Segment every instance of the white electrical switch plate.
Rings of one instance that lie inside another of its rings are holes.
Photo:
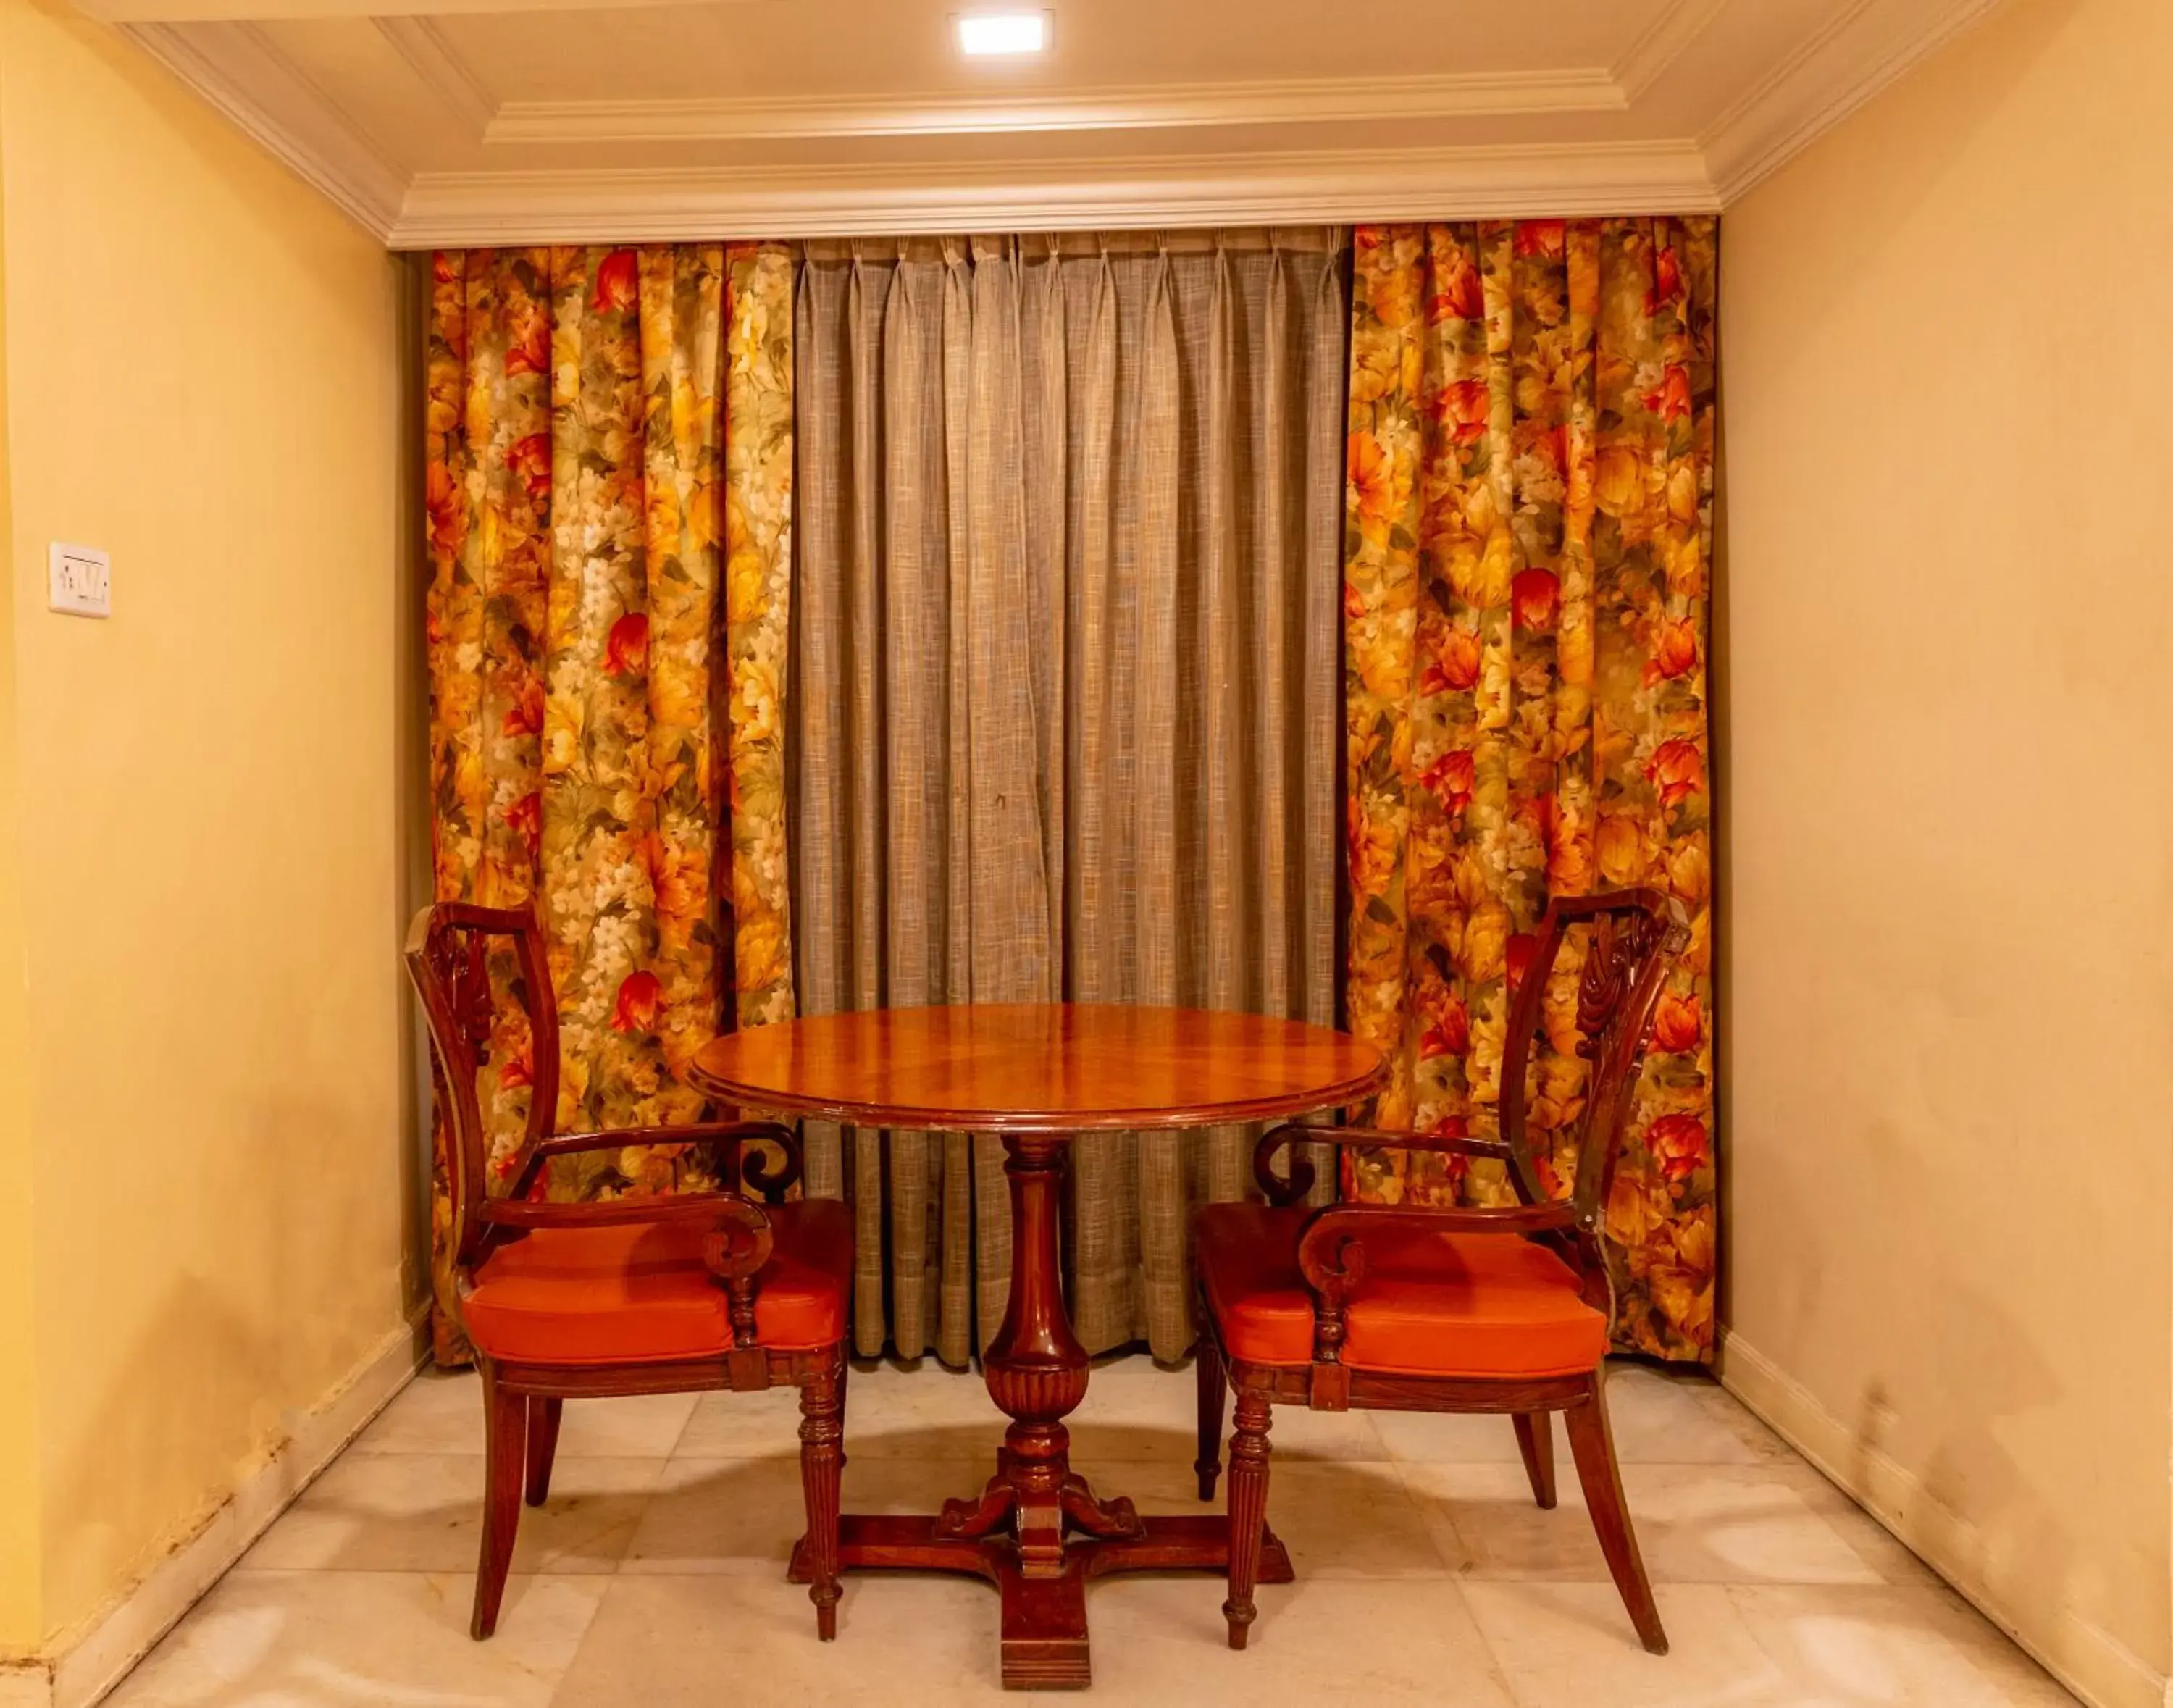
[[[49,607],[55,612],[104,618],[111,615],[111,554],[94,548],[55,541],[50,544],[49,560],[50,583]]]

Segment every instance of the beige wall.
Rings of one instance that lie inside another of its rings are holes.
[[[0,1271],[0,1353],[26,1285],[34,1331],[39,1537],[30,1623],[51,1647],[194,1528],[296,1425],[402,1334],[415,1289],[402,1230],[413,1174],[402,1147],[395,784],[400,272],[383,251],[123,42],[46,0],[0,0],[0,144],[13,598],[0,773],[0,967],[13,905],[28,958],[28,1139],[35,1149],[32,1275]],[[45,610],[46,543],[58,537],[114,553],[113,619],[65,618]],[[0,1532],[1,1639],[21,1643],[24,1591]],[[15,1087],[0,989],[0,1147]]]
[[[0,740],[0,1181],[13,1182],[13,1189],[0,1192],[0,1657],[34,1647],[43,1632],[38,1554],[40,1495],[37,1470],[35,1339],[32,1251],[32,1149],[28,1119],[27,1016],[22,911],[19,902],[19,786],[13,742]],[[7,412],[0,408],[0,586],[13,560]],[[0,601],[0,725],[12,721],[13,649],[12,603]],[[6,396],[6,272],[4,245],[0,245],[0,399]],[[4,105],[7,75],[4,55],[0,55],[0,105]],[[0,222],[5,222],[4,173],[0,173]]]
[[[1723,222],[1724,754],[1729,1379],[1865,1495],[1911,1541],[2099,1701],[2158,1705],[2169,1661],[2169,1417],[2173,1407],[2173,565],[2163,502],[2173,464],[2173,15],[2164,0],[2016,0],[1750,195]]]

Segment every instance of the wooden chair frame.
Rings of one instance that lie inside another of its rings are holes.
[[[795,1552],[795,1567],[807,1571],[822,1639],[835,1636],[843,1425],[848,1371],[844,1343],[812,1350],[767,1350],[756,1343],[755,1300],[774,1242],[769,1215],[736,1190],[574,1203],[533,1202],[527,1194],[553,1157],[634,1145],[703,1143],[714,1147],[721,1180],[755,1189],[773,1206],[801,1173],[798,1135],[779,1123],[729,1121],[563,1134],[550,1132],[558,1104],[558,1033],[555,999],[540,932],[531,912],[443,902],[418,912],[408,932],[405,958],[429,1025],[435,1080],[450,1128],[446,1169],[451,1215],[450,1269],[441,1296],[466,1334],[463,1307],[477,1269],[493,1250],[537,1229],[674,1224],[705,1229],[704,1262],[726,1294],[736,1345],[722,1358],[601,1365],[515,1363],[477,1353],[485,1407],[486,1497],[471,1635],[487,1639],[496,1625],[522,1502],[540,1506],[546,1499],[565,1399],[792,1385],[801,1389],[801,1458],[808,1530]],[[531,1101],[524,1139],[503,1197],[487,1191],[488,1141],[477,1093],[477,1070],[487,1061],[494,1005],[485,946],[493,936],[512,939],[516,960],[512,993],[525,1010],[531,1032]],[[782,1167],[770,1166],[758,1143],[782,1153]]]
[[[1211,1501],[1219,1469],[1218,1441],[1228,1387],[1237,1391],[1228,1491],[1231,1538],[1226,1616],[1231,1647],[1245,1648],[1264,1535],[1270,1418],[1274,1404],[1508,1414],[1537,1504],[1550,1510],[1556,1498],[1550,1414],[1562,1411],[1587,1503],[1611,1574],[1646,1650],[1665,1654],[1667,1644],[1623,1496],[1605,1404],[1604,1358],[1591,1371],[1532,1379],[1438,1378],[1353,1370],[1340,1360],[1347,1296],[1367,1271],[1367,1237],[1393,1228],[1529,1238],[1556,1253],[1577,1275],[1583,1301],[1613,1320],[1613,1285],[1603,1247],[1604,1216],[1622,1131],[1667,968],[1689,941],[1680,911],[1660,891],[1631,890],[1555,901],[1546,911],[1534,959],[1515,993],[1505,1042],[1499,1136],[1493,1139],[1286,1123],[1265,1133],[1254,1149],[1254,1177],[1273,1206],[1297,1205],[1314,1184],[1314,1170],[1298,1147],[1314,1143],[1430,1150],[1503,1161],[1519,1204],[1503,1208],[1419,1208],[1331,1204],[1306,1219],[1298,1242],[1297,1263],[1314,1302],[1314,1348],[1308,1365],[1261,1365],[1229,1357],[1203,1285],[1199,1296],[1199,1495]],[[1591,1061],[1572,1197],[1561,1201],[1545,1194],[1527,1134],[1527,1069],[1550,975],[1568,929],[1588,922],[1594,929],[1577,994],[1581,1051]],[[1277,1175],[1273,1161],[1286,1150],[1286,1172]]]

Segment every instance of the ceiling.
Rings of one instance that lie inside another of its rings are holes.
[[[119,26],[392,246],[845,233],[1717,209],[1999,0],[1052,0],[1054,51],[1038,61],[968,61],[952,51],[949,16],[980,0],[76,0],[84,13]]]

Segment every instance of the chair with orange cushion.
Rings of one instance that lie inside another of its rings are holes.
[[[807,1526],[793,1564],[810,1581],[822,1639],[835,1635],[846,1307],[852,1262],[852,1221],[844,1204],[832,1200],[779,1201],[801,1169],[797,1136],[776,1123],[731,1122],[555,1134],[558,1048],[556,1005],[540,934],[531,913],[441,902],[418,913],[409,932],[406,958],[426,1016],[449,1124],[450,1305],[477,1355],[485,1407],[486,1503],[471,1635],[485,1639],[495,1630],[523,1494],[532,1506],[545,1500],[565,1398],[793,1384],[801,1388],[801,1459]],[[710,1146],[722,1181],[760,1190],[769,1202],[759,1205],[736,1190],[554,1204],[531,1197],[551,1159],[584,1151],[661,1144]],[[504,1195],[488,1193],[477,1075],[492,1053],[494,1032],[501,1063],[522,1063],[531,1086],[522,1145],[503,1172]],[[493,994],[493,965],[520,1013],[502,1014]],[[767,1145],[783,1154],[781,1167],[765,1162]]]
[[[1621,1493],[1604,1398],[1613,1291],[1599,1239],[1616,1151],[1666,969],[1688,940],[1675,909],[1655,890],[1557,900],[1547,910],[1533,958],[1513,995],[1502,1060],[1498,1139],[1286,1124],[1266,1133],[1255,1149],[1254,1173],[1269,1202],[1203,1206],[1194,1221],[1203,1328],[1199,1348],[1200,1499],[1212,1499],[1227,1382],[1237,1393],[1228,1492],[1231,1538],[1226,1615],[1231,1647],[1245,1646],[1264,1540],[1271,1407],[1278,1402],[1332,1411],[1359,1408],[1509,1414],[1538,1504],[1555,1506],[1551,1412],[1562,1411],[1593,1521],[1612,1574],[1645,1648],[1663,1654],[1667,1646]],[[1303,1204],[1314,1171],[1296,1149],[1281,1177],[1272,1167],[1277,1151],[1304,1142],[1426,1150],[1504,1161],[1519,1204],[1493,1209]],[[1590,940],[1577,995],[1576,1023],[1588,1064],[1573,1196],[1549,1199],[1526,1132],[1527,1073],[1550,977],[1567,929],[1589,921]]]

